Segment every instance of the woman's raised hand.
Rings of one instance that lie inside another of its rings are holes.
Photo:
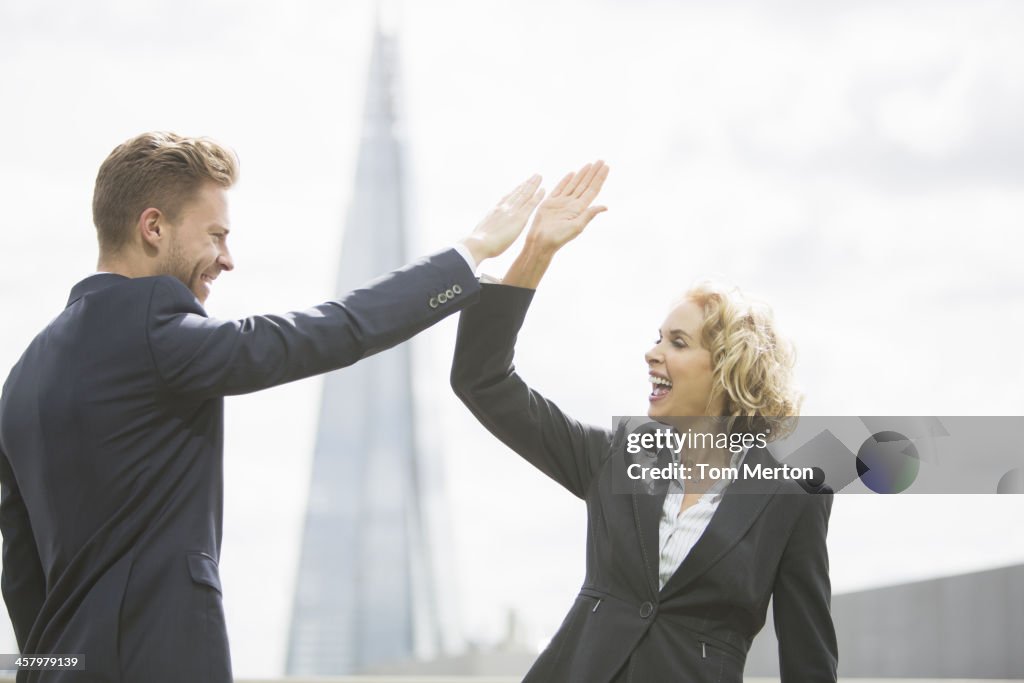
[[[596,215],[606,210],[605,206],[591,206],[608,175],[609,167],[599,160],[592,164],[587,164],[577,172],[568,174],[558,184],[550,196],[539,205],[522,250],[510,267],[503,281],[507,285],[533,289],[537,287],[558,249],[579,235]]]
[[[527,237],[536,247],[555,251],[579,235],[596,215],[606,210],[605,206],[590,206],[600,191],[609,172],[609,168],[602,160],[584,165],[579,171],[567,174],[558,184],[547,199],[540,203]]]

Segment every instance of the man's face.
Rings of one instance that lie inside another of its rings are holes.
[[[170,275],[177,278],[191,290],[200,302],[204,303],[209,295],[213,281],[223,271],[233,269],[234,265],[226,244],[229,226],[226,190],[213,183],[205,183],[181,210],[177,221],[171,225],[167,255],[161,270],[162,274]]]

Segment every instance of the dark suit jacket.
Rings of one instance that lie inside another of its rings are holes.
[[[532,290],[485,284],[478,304],[462,313],[452,373],[452,388],[486,428],[532,464],[587,503],[588,518],[587,563],[585,583],[556,635],[528,673],[526,681],[570,683],[635,682],[740,682],[750,642],[764,624],[769,598],[773,598],[783,683],[815,683],[836,680],[837,646],[830,611],[830,586],[825,539],[833,495],[808,495],[795,481],[738,480],[729,487],[707,529],[662,590],[658,581],[659,544],[658,529],[665,494],[650,495],[635,482],[623,489],[625,427],[612,431],[578,423],[525,384],[513,367],[515,341],[533,294]],[[750,450],[746,463],[777,464],[764,449]]]
[[[22,653],[83,655],[87,671],[67,674],[67,680],[144,683],[223,683],[232,679],[218,568],[222,528],[222,482],[223,396],[250,392],[339,368],[397,344],[475,299],[480,286],[459,253],[449,250],[387,275],[341,298],[301,312],[228,321],[212,320],[187,287],[170,276],[135,278],[99,273],[74,286],[66,308],[35,338],[11,372],[0,400],[0,529],[3,535],[3,592]],[[65,681],[63,675],[22,672],[18,680]]]

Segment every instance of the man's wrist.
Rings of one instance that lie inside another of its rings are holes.
[[[458,242],[466,251],[472,259],[475,265],[473,269],[476,270],[484,260],[491,257],[491,253],[479,238],[472,235]]]
[[[458,254],[464,259],[471,271],[475,274],[479,266],[479,263],[466,245],[461,242],[457,242],[453,247]]]

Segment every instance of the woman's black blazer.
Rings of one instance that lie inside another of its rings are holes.
[[[810,496],[794,481],[737,480],[731,484],[709,526],[663,589],[658,587],[658,528],[665,493],[652,495],[638,487],[624,491],[615,481],[622,463],[623,428],[613,431],[578,423],[525,384],[513,368],[514,345],[534,290],[485,284],[478,303],[462,312],[451,378],[454,391],[488,430],[535,466],[587,503],[588,519],[586,580],[560,628],[526,676],[525,681],[576,683],[740,682],[750,642],[764,625],[770,597],[778,640],[782,683],[836,682],[837,646],[831,615],[826,533],[833,495],[829,492]],[[765,449],[749,450],[745,463],[778,464]]]

